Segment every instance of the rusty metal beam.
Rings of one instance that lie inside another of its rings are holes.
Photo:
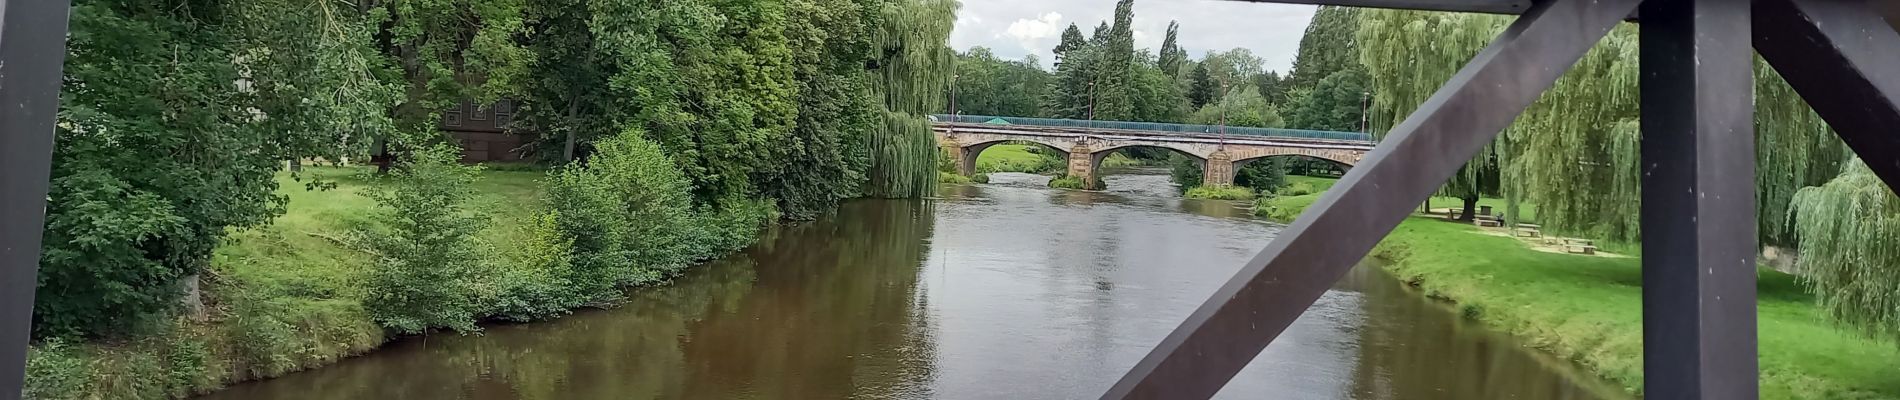
[[[1581,56],[1635,8],[1640,0],[1554,0],[1537,3],[1387,136],[1371,153],[1206,301],[1104,395],[1104,399],[1190,399],[1211,397],[1372,249],[1374,245],[1509,124]]]
[[[1896,6],[1888,4],[1884,10],[1877,10],[1864,0],[1756,0],[1755,4],[1753,46],[1871,168],[1891,189],[1900,190],[1900,131],[1894,131],[1900,124],[1900,34],[1876,11],[1893,13]]]
[[[1642,193],[1641,209],[1645,396],[1662,399],[1754,399],[1758,397],[1755,260],[1757,245],[1752,56],[1750,45],[1750,10],[1746,0],[1650,0],[1643,4],[1640,57]]]
[[[61,83],[69,5],[68,0],[0,0],[0,76],[0,399],[16,399],[21,396],[26,348],[30,337],[31,319],[54,134],[53,126]]]

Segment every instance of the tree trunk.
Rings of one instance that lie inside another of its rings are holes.
[[[393,163],[393,158],[388,150],[388,143],[385,137],[379,136],[374,139],[373,148],[372,163],[377,164],[377,174],[387,174],[390,170]]]
[[[1460,216],[1460,220],[1465,221],[1474,221],[1479,198],[1475,195],[1468,195],[1462,199],[1464,204],[1463,211]]]
[[[563,163],[571,163],[574,161],[577,142],[577,126],[568,126],[566,130],[565,141],[563,152]],[[578,119],[578,96],[570,98],[567,115],[568,121],[571,124]]]

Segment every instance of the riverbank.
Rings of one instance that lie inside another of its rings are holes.
[[[280,173],[278,194],[289,197],[287,212],[266,226],[235,232],[218,248],[202,280],[203,318],[181,317],[128,339],[79,343],[49,340],[34,347],[29,361],[26,391],[29,398],[52,399],[76,398],[157,399],[203,393],[233,383],[276,376],[322,366],[376,349],[393,338],[365,312],[366,282],[373,259],[360,245],[353,244],[352,232],[369,223],[375,202],[364,195],[373,178],[367,168],[308,168],[302,181]],[[542,205],[545,171],[533,167],[503,166],[482,171],[474,184],[470,209],[490,219],[478,236],[487,246],[482,249],[483,264],[506,270],[516,260],[532,259],[533,247],[501,245],[532,242]],[[474,282],[482,302],[499,298],[509,271],[491,271]],[[329,190],[305,190],[311,178],[337,184]]]
[[[1401,223],[1373,252],[1396,276],[1432,297],[1452,302],[1467,316],[1523,339],[1527,344],[1576,363],[1633,393],[1642,393],[1641,260],[1635,257],[1604,257],[1552,253],[1534,250],[1517,239],[1484,233],[1471,225],[1415,216]],[[1762,399],[1900,399],[1900,381],[1888,372],[1900,369],[1900,355],[1891,344],[1862,339],[1829,323],[1796,277],[1764,268],[1759,276],[1759,345]],[[1313,195],[1262,200],[1269,213],[1296,215],[1318,197]]]

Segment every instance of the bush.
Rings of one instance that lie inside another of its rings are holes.
[[[1287,186],[1283,188],[1278,193],[1283,196],[1299,196],[1313,194],[1319,192],[1312,185],[1306,182],[1299,182]]]
[[[1188,198],[1220,200],[1250,200],[1255,198],[1255,194],[1250,188],[1235,186],[1201,186],[1190,189],[1183,195]]]
[[[1054,177],[1047,185],[1052,188],[1067,189],[1084,189],[1085,185],[1081,179],[1076,177],[1065,175]]]
[[[458,165],[454,148],[440,147],[416,153],[387,186],[372,190],[369,195],[378,205],[376,225],[357,232],[377,255],[368,280],[368,296],[364,304],[373,319],[389,329],[406,334],[420,333],[431,328],[444,327],[464,332],[475,330],[472,277],[482,258],[480,240],[474,235],[483,228],[485,219],[466,210],[476,168]]]
[[[639,130],[633,129],[595,143],[596,150],[584,165],[574,164],[556,173],[547,191],[553,229],[559,234],[542,239],[558,243],[545,245],[569,248],[566,282],[580,299],[590,302],[609,300],[619,295],[618,286],[654,283],[692,263],[745,246],[751,242],[765,222],[778,216],[770,201],[730,197],[697,207],[692,204],[690,183],[658,145],[644,139]]]
[[[979,173],[968,178],[973,182],[976,183],[981,183],[985,184],[989,183],[990,179],[989,174],[985,173]]]
[[[961,175],[955,173],[939,171],[938,180],[941,183],[956,184],[966,184],[974,182],[972,178]]]
[[[24,386],[24,399],[60,399],[73,398],[89,391],[89,378],[94,373],[89,369],[87,360],[77,351],[61,340],[53,339],[29,349]]]
[[[572,261],[573,242],[559,231],[556,221],[560,219],[557,211],[548,211],[532,218],[526,228],[526,240],[503,249],[500,262],[494,263],[494,271],[481,292],[486,315],[508,320],[523,322],[551,318],[564,315],[572,308],[583,306],[586,300],[568,279],[572,276]]]

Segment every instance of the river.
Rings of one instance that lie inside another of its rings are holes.
[[[997,173],[990,185],[948,186],[932,201],[857,200],[819,221],[774,229],[747,251],[690,271],[671,285],[633,291],[626,305],[541,323],[488,326],[479,336],[438,335],[400,340],[378,351],[328,367],[230,387],[205,399],[927,399],[1094,399],[1276,234],[1281,226],[1248,218],[1246,210],[1229,203],[1176,199],[1164,175],[1109,175],[1109,193],[1053,190],[1036,186],[1041,177]],[[1409,291],[1379,268],[1363,265],[1325,295],[1219,394],[1224,399],[1620,399],[1620,392],[1564,362],[1552,359],[1455,315],[1450,309]]]

